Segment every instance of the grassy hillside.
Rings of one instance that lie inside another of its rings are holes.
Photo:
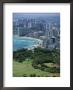
[[[44,77],[48,76],[46,77],[50,76],[48,77],[55,76],[60,76],[59,73],[52,73],[44,71],[38,69],[34,69],[32,66],[32,60],[28,60],[30,61],[25,61],[22,63],[16,62],[18,61],[13,61],[13,76],[16,77],[22,77],[26,76],[30,77],[30,76],[35,74],[37,77],[42,76],[40,77]]]
[[[60,54],[59,50],[55,50],[57,49],[50,51],[46,49],[39,48],[35,48],[34,51],[25,49],[20,50],[13,52],[13,76],[16,77],[27,77],[25,76],[30,77],[53,77],[51,76],[55,77],[60,76]]]

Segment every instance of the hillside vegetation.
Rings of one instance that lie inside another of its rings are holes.
[[[60,76],[60,51],[55,49],[51,51],[48,50],[43,48],[35,48],[34,50],[20,49],[22,50],[14,51],[13,54],[13,76],[16,77],[20,76],[23,77],[53,77]]]

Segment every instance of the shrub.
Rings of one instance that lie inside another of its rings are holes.
[[[60,71],[60,69],[55,67],[47,67],[49,68],[45,68],[44,71],[52,73],[59,73]]]
[[[25,74],[23,74],[23,77],[27,77],[27,75]]]
[[[30,77],[36,77],[36,74],[30,74]]]
[[[40,75],[37,75],[37,77],[40,77]]]
[[[40,67],[40,69],[44,71],[45,67]]]
[[[32,63],[32,66],[36,69],[39,67],[34,63]]]
[[[19,63],[22,63],[24,61],[22,60],[18,60]]]

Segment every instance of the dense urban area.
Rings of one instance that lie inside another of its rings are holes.
[[[14,19],[13,25],[14,35],[23,36],[37,38],[43,40],[42,48],[43,47],[45,47],[50,49],[53,48],[60,48],[60,26],[58,22],[53,22],[51,19],[50,22],[46,19],[40,18],[33,18],[35,19],[29,18],[20,18],[15,20]]]

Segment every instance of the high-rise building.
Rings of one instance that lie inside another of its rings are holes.
[[[58,46],[59,48],[59,41],[57,37],[59,35],[58,32],[58,31],[56,27],[52,27],[54,26],[50,23],[46,24],[46,28],[45,32],[46,30],[45,34],[46,38],[43,43],[45,44],[43,44],[45,48],[52,49],[57,47]],[[57,44],[58,44],[58,45],[57,46]]]

